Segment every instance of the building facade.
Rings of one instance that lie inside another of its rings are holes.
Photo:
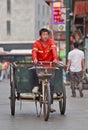
[[[41,28],[49,25],[49,7],[45,2],[44,0],[0,0],[0,42],[7,41],[7,42],[12,41],[32,41],[38,38],[39,37],[38,33],[40,29]]]
[[[72,11],[74,15],[72,21],[73,19],[73,24],[72,22],[73,26],[74,28],[75,26],[75,29],[80,31],[83,37],[84,37],[88,36],[88,0],[72,0]],[[73,31],[73,28],[72,29]]]

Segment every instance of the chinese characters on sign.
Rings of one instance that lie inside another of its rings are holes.
[[[53,0],[52,9],[52,18],[53,24],[65,24],[66,22],[66,8],[64,8],[63,1],[64,0],[57,0],[59,1]]]

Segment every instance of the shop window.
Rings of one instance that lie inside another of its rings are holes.
[[[9,19],[7,22],[7,35],[11,35],[11,21]]]
[[[7,13],[11,13],[11,0],[7,0]]]

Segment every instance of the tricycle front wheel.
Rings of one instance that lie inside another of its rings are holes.
[[[50,109],[51,101],[50,88],[50,83],[48,82],[44,89],[44,97],[43,106],[43,110],[44,120],[47,121],[49,117]]]

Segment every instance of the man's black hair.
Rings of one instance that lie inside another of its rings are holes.
[[[48,32],[46,33],[50,34],[50,31],[48,29],[44,28],[42,28],[39,32],[40,37],[41,36],[43,32]]]
[[[78,48],[79,47],[79,43],[77,42],[78,41],[74,42],[74,48]]]

